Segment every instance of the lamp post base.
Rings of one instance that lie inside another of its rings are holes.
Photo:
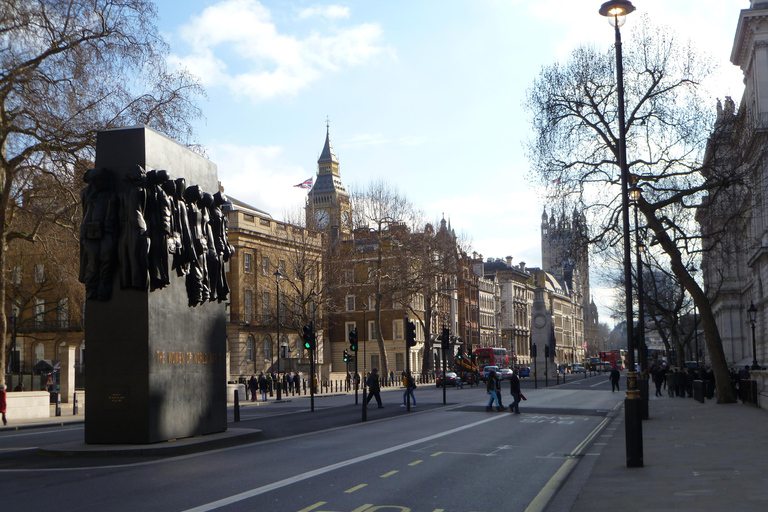
[[[639,396],[631,397],[629,395],[625,399],[625,431],[626,447],[627,467],[643,467],[643,449],[642,426],[642,402]]]

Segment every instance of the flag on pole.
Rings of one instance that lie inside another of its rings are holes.
[[[311,189],[312,187],[313,182],[313,178],[310,178],[297,185],[293,186],[297,188],[307,189]]]

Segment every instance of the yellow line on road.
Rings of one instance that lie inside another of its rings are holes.
[[[399,472],[400,471],[394,470],[380,476],[380,478],[386,478],[395,474]]]
[[[362,484],[358,485],[343,492],[348,493],[352,493],[368,485],[366,484]]]
[[[309,506],[309,507],[303,509],[297,512],[309,512],[327,503],[328,502],[321,501]]]
[[[437,452],[431,455],[433,457],[443,454],[445,452]]]
[[[417,460],[408,464],[410,466],[414,466],[424,461],[422,460]]]

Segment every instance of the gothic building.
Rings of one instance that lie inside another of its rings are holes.
[[[339,169],[339,161],[333,150],[330,138],[329,124],[327,126],[327,132],[323,149],[317,162],[318,166],[317,178],[308,195],[306,210],[306,226],[311,229],[315,229],[329,235],[331,241],[336,241],[341,236],[350,236],[352,229],[352,223],[349,194],[344,188],[341,181]]]
[[[589,277],[589,254],[586,239],[586,217],[575,209],[569,219],[563,212],[558,220],[554,212],[550,218],[545,209],[542,215],[541,232],[542,256],[542,269],[553,276],[564,285],[568,292],[575,295],[575,300],[583,311],[584,341],[590,353],[596,352],[598,344],[598,330],[599,320],[597,308],[591,299]]]

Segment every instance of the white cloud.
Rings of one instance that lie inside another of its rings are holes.
[[[294,96],[322,77],[325,72],[337,72],[345,68],[368,64],[381,55],[394,55],[394,50],[381,44],[384,32],[377,23],[365,23],[343,28],[329,28],[322,24],[321,29],[334,31],[329,35],[314,31],[304,38],[282,34],[272,19],[270,10],[255,0],[226,0],[205,8],[199,15],[193,16],[178,32],[182,41],[189,45],[189,52],[185,55],[173,54],[169,60],[171,64],[183,67],[200,77],[205,86],[225,86],[235,94],[247,96],[256,102],[281,96]],[[344,8],[324,8],[325,15],[337,18],[348,17],[349,12],[342,16]]]
[[[293,187],[315,173],[290,163],[281,146],[242,146],[231,144],[214,144],[209,148],[210,159],[217,164],[219,179],[225,189],[226,194],[271,214],[274,218],[281,219],[284,212],[291,210],[298,206],[303,206],[308,191]]]
[[[299,18],[304,19],[316,17],[320,17],[334,19],[342,18],[347,19],[350,15],[349,8],[335,5],[329,6],[315,6],[303,9],[299,11]]]
[[[382,145],[391,142],[387,137],[380,133],[365,133],[363,134],[358,134],[346,139],[342,142],[341,142],[339,147],[358,147]]]

